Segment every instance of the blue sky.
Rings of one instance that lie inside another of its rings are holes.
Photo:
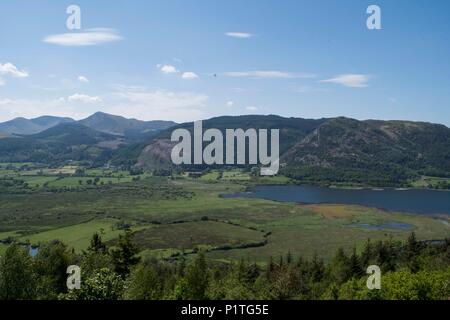
[[[97,110],[146,120],[157,119],[188,121],[221,115],[266,114],[311,118],[345,116],[361,119],[404,119],[450,124],[450,2],[443,0],[428,1],[422,0],[368,1],[361,0],[281,1],[232,0],[222,1],[193,0],[165,1],[2,1],[0,5],[0,122],[19,116],[33,117],[45,114],[83,118]],[[368,30],[366,26],[367,8],[371,3],[381,7],[382,30]],[[66,8],[74,3],[81,8],[81,30],[68,30]]]

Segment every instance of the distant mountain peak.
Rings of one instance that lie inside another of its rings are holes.
[[[31,119],[27,119],[23,117],[19,117],[6,122],[0,123],[0,132],[9,134],[13,134],[28,135],[38,133],[57,125],[63,123],[74,122],[74,120],[70,118],[65,117],[45,116],[35,118]]]
[[[79,121],[81,124],[99,131],[113,134],[124,135],[137,135],[149,132],[164,130],[175,125],[177,123],[170,121],[145,121],[134,119],[128,119],[122,116],[113,115],[99,111],[84,119]]]

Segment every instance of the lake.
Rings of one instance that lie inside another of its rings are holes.
[[[258,186],[247,192],[224,195],[224,197],[231,198],[239,197],[250,198],[256,198],[287,202],[293,202],[311,204],[331,203],[336,204],[354,204],[379,208],[391,211],[400,211],[424,214],[443,214],[450,215],[450,192],[433,190],[417,189],[400,190],[396,189],[342,189],[311,186],[289,185],[267,185],[265,186]]]

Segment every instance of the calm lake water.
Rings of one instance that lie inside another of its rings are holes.
[[[417,189],[407,190],[385,189],[381,190],[365,189],[341,189],[310,186],[286,185],[280,186],[257,186],[250,192],[239,193],[226,195],[224,197],[234,197],[257,198],[288,202],[294,202],[310,204],[330,203],[339,204],[355,204],[379,208],[392,211],[401,211],[425,214],[443,214],[450,215],[450,192],[446,191],[426,190]]]

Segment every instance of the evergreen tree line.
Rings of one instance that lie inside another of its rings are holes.
[[[131,232],[119,237],[113,248],[108,248],[99,235],[94,233],[89,247],[81,254],[77,254],[62,242],[54,241],[40,246],[38,254],[32,258],[25,248],[17,244],[10,245],[0,260],[0,300],[34,299],[109,300],[122,299],[140,300],[177,299],[348,299],[450,299],[450,238],[438,243],[418,241],[413,232],[405,242],[389,240],[372,242],[368,240],[360,252],[355,249],[348,253],[339,248],[332,259],[326,263],[316,255],[310,259],[296,258],[290,253],[285,256],[270,259],[265,266],[245,260],[223,263],[207,260],[202,252],[192,256],[179,258],[175,261],[148,259],[142,260],[138,255],[138,249],[132,241]],[[67,269],[68,265],[78,265],[81,269],[81,289],[67,290]],[[369,276],[366,272],[368,265],[378,265],[381,270],[381,289],[369,290],[366,284]]]

